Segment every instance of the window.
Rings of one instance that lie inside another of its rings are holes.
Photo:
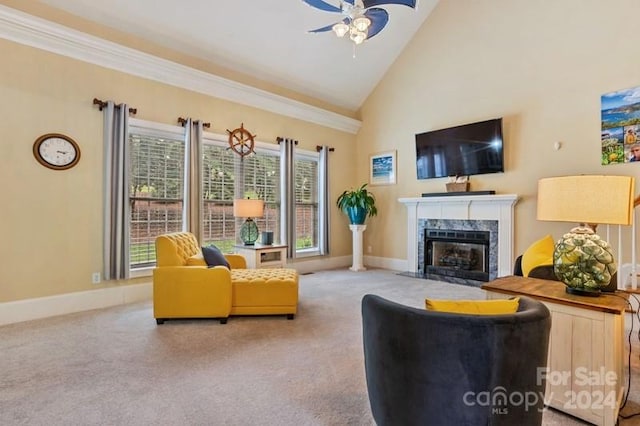
[[[129,174],[130,184],[130,264],[131,268],[147,267],[155,264],[155,237],[164,233],[181,231],[183,227],[184,179],[184,138],[179,132],[183,129],[173,126],[164,127],[158,126],[149,127],[132,118],[129,132],[130,154]]]
[[[237,197],[245,197],[249,196],[258,198],[264,200],[265,204],[264,214],[262,218],[254,218],[260,231],[273,231],[275,242],[279,242],[280,230],[280,161],[279,152],[276,145],[270,149],[263,147],[256,147],[255,154],[244,158],[243,189]],[[240,220],[240,225],[243,220]]]
[[[226,142],[207,138],[203,147],[203,236],[204,244],[215,244],[224,252],[231,252],[236,241],[236,229],[240,227],[244,219],[236,219],[233,215],[233,199],[247,196],[260,198],[265,201],[265,212],[263,217],[254,219],[261,231],[274,231],[274,235],[279,236],[280,197],[279,192],[280,168],[279,152],[275,149],[260,145],[255,148],[255,154],[242,157],[230,150]]]
[[[298,252],[309,250],[317,249],[318,245],[318,156],[314,153],[297,153],[295,161],[295,188],[296,220],[296,249]]]
[[[130,161],[129,165],[130,239],[130,268],[135,269],[155,265],[155,238],[160,234],[184,230],[185,192],[185,130],[181,127],[157,124],[130,118],[129,135]],[[236,232],[244,220],[233,216],[233,199],[243,197],[256,197],[265,201],[265,211],[263,217],[254,219],[261,231],[273,231],[275,243],[280,243],[281,208],[280,183],[280,148],[274,144],[256,143],[255,153],[243,158],[229,149],[225,136],[205,133],[202,150],[202,245],[215,244],[224,252],[233,252],[233,247],[236,243]],[[318,245],[318,153],[297,150],[295,163],[296,249],[299,254],[316,254]]]

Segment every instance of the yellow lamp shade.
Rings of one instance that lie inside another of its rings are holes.
[[[627,225],[632,223],[634,188],[634,178],[629,176],[589,175],[570,176],[539,179],[538,187],[537,220],[576,222],[582,225],[564,234],[554,247],[553,256],[554,272],[557,278],[566,284],[569,293],[587,296],[597,296],[602,288],[608,285],[617,268],[611,246],[594,232],[598,224]]]
[[[539,180],[538,185],[537,219],[548,221],[563,221],[590,224],[610,224],[631,225],[634,191],[634,178],[630,176],[584,175],[572,176],[544,178]]]

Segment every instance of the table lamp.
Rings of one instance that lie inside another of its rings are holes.
[[[264,213],[264,203],[262,200],[252,199],[234,199],[233,204],[233,217],[246,218],[240,229],[240,238],[245,245],[254,245],[256,240],[258,239],[259,231],[257,226],[253,218],[258,217],[262,217]]]
[[[629,176],[580,175],[574,176],[543,178],[538,181],[537,219],[545,221],[557,221],[576,222],[580,224],[564,235],[556,243],[553,256],[555,276],[566,285],[568,293],[590,296],[599,296],[601,288],[608,285],[617,268],[611,246],[595,233],[598,224],[631,225],[634,193],[634,178]]]

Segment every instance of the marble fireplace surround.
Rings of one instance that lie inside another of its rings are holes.
[[[418,258],[417,271],[418,275],[425,275],[425,252],[426,248],[425,233],[425,229],[451,230],[460,231],[485,231],[489,232],[489,237],[487,254],[488,258],[488,269],[482,272],[488,273],[489,282],[497,278],[498,228],[498,221],[494,220],[463,220],[441,219],[418,219]],[[453,282],[458,282],[467,283],[474,280],[465,278],[456,274],[455,268],[447,276],[436,278],[438,273],[429,274],[428,278]],[[460,272],[464,275],[464,270]]]
[[[512,275],[512,264],[514,257],[514,208],[518,198],[516,194],[501,194],[497,195],[464,195],[411,198],[399,198],[399,202],[405,205],[407,212],[407,259],[408,271],[412,273],[419,273],[421,234],[425,222],[435,220],[480,221],[497,221],[497,268],[496,273],[498,277]]]

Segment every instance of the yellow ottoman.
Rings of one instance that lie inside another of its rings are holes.
[[[280,268],[271,269],[231,269],[232,299],[231,315],[287,315],[287,319],[293,319],[297,312],[298,294],[298,275],[296,269]]]

